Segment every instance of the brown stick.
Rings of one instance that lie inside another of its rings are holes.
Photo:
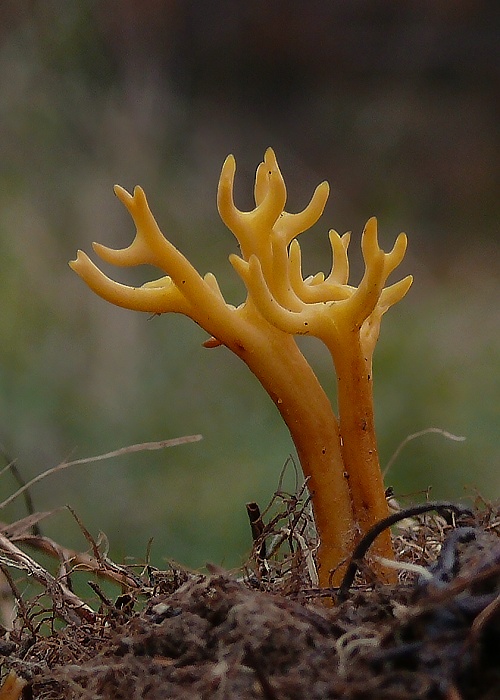
[[[258,543],[262,536],[264,529],[264,524],[261,515],[260,508],[256,502],[251,502],[246,504],[247,513],[249,518],[251,528],[253,543]],[[266,546],[265,541],[262,541],[258,549],[257,556],[261,560],[266,558]]]

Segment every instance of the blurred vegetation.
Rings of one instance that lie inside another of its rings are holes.
[[[411,246],[402,274],[415,273],[412,293],[385,318],[376,358],[376,405],[381,457],[384,465],[406,436],[433,425],[466,437],[466,443],[449,442],[434,433],[407,444],[387,476],[399,496],[420,499],[430,485],[435,497],[460,498],[475,488],[491,499],[499,496],[498,401],[498,245],[499,137],[495,111],[498,81],[496,9],[486,2],[303,2],[203,3],[148,1],[76,2],[11,0],[0,4],[0,289],[1,305],[0,380],[0,443],[27,479],[67,458],[91,456],[133,443],[202,432],[203,442],[70,469],[34,487],[32,495],[38,510],[70,503],[94,535],[101,529],[109,536],[113,557],[144,557],[149,537],[154,537],[152,557],[156,565],[171,557],[197,567],[210,560],[230,566],[240,562],[251,545],[244,504],[251,499],[266,505],[293,446],[268,397],[242,364],[223,350],[203,350],[204,333],[183,317],[149,318],[109,306],[94,296],[66,266],[78,247],[89,251],[92,239],[121,248],[133,238],[133,224],[112,194],[113,183],[143,186],[163,231],[202,272],[213,270],[230,299],[241,300],[242,288],[226,260],[236,243],[216,215],[215,194],[220,165],[229,151],[237,156],[237,205],[250,209],[254,170],[268,145],[274,146],[289,189],[289,211],[302,209],[317,183],[327,178],[333,189],[325,216],[303,242],[309,273],[328,266],[327,229],[353,230],[352,250],[357,252],[362,226],[372,214],[378,215],[382,243],[389,247],[400,230],[408,231]],[[87,547],[67,513],[43,523],[44,530],[69,546]],[[333,397],[334,383],[329,359],[319,344],[303,342],[314,368]],[[1,492],[5,498],[16,487],[11,475],[2,475]],[[3,520],[24,515],[21,500],[4,512]],[[148,271],[130,272],[123,280],[148,280]]]

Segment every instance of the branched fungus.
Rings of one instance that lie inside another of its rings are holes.
[[[212,273],[201,276],[181,253],[163,236],[148,206],[143,190],[136,186],[133,196],[117,185],[114,192],[130,212],[136,226],[136,236],[130,247],[116,251],[96,243],[93,248],[102,260],[118,266],[153,265],[167,275],[140,287],[125,286],[106,277],[81,250],[70,264],[96,294],[121,307],[153,313],[177,312],[190,317],[210,335],[205,347],[226,346],[245,362],[274,401],[290,432],[311,493],[315,520],[321,544],[318,553],[319,577],[322,586],[341,581],[342,567],[360,536],[388,514],[375,437],[372,389],[372,358],[383,314],[406,294],[412,282],[411,276],[385,288],[386,280],[404,258],[407,237],[400,233],[391,252],[385,253],[378,245],[376,219],[369,220],[361,237],[365,271],[358,288],[349,285],[348,234],[329,233],[333,259],[330,275],[319,274],[303,279],[300,247],[296,237],[319,220],[330,192],[326,181],[317,187],[308,206],[298,214],[285,212],[286,188],[273,151],[268,149],[255,174],[255,208],[247,213],[237,209],[232,196],[236,166],[233,156],[228,156],[223,166],[218,187],[218,207],[221,218],[239,242],[241,255],[230,255],[230,261],[246,286],[246,300],[238,307],[227,304]],[[330,402],[295,341],[295,335],[313,335],[324,341],[331,354],[338,379],[338,421]],[[389,532],[373,545],[374,555],[393,558]],[[377,567],[381,575],[390,578],[392,574]]]

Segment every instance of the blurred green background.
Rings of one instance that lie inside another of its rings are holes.
[[[418,3],[299,1],[250,2],[118,1],[11,0],[0,3],[0,443],[27,479],[67,458],[87,457],[135,443],[202,432],[203,442],[70,469],[37,485],[31,493],[38,510],[71,503],[92,533],[106,532],[114,558],[143,557],[153,536],[152,561],[161,567],[169,557],[195,567],[211,561],[228,566],[240,564],[251,546],[244,504],[253,499],[265,506],[277,485],[280,471],[294,447],[272,403],[245,366],[223,349],[203,350],[204,333],[188,320],[177,316],[154,318],[113,307],[94,296],[66,266],[78,247],[89,251],[93,239],[120,248],[132,241],[133,224],[111,191],[114,183],[143,186],[163,231],[202,272],[213,270],[229,300],[240,303],[243,289],[226,259],[236,242],[217,217],[215,196],[219,171],[226,154],[234,152],[238,165],[236,195],[239,208],[250,208],[254,171],[268,145],[274,146],[289,190],[288,211],[302,210],[319,181],[330,181],[331,199],[320,223],[302,239],[307,273],[329,267],[328,229],[352,230],[353,282],[360,281],[359,240],[365,220],[377,214],[382,245],[388,248],[402,229],[409,234],[410,248],[400,276],[412,272],[416,280],[408,297],[385,317],[375,359],[376,412],[382,464],[386,464],[405,436],[428,427],[439,427],[468,438],[459,444],[432,433],[407,445],[386,476],[404,502],[423,498],[429,485],[433,496],[458,499],[477,488],[487,499],[499,496],[498,399],[499,387],[498,168],[498,12],[494,3],[438,0]],[[44,522],[44,531],[66,544],[85,549],[87,544],[67,513]],[[334,381],[329,358],[318,342],[303,345],[320,378],[334,399]],[[121,281],[150,280],[149,270],[121,271]],[[4,473],[0,489],[4,499],[16,488],[12,476]],[[4,521],[25,514],[21,501],[3,511]]]

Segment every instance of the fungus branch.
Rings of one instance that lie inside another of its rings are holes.
[[[303,279],[298,235],[312,226],[322,214],[330,190],[325,182],[317,187],[308,206],[298,214],[285,212],[286,188],[273,151],[269,148],[255,175],[255,209],[245,212],[235,208],[233,192],[236,165],[233,156],[228,156],[222,168],[218,190],[218,212],[239,243],[241,255],[230,255],[230,261],[246,286],[247,298],[238,308],[227,304],[211,272],[202,277],[178,250],[164,238],[148,206],[143,190],[137,186],[132,196],[118,186],[114,190],[135,221],[136,235],[130,247],[117,251],[95,243],[94,250],[104,261],[119,266],[154,265],[166,275],[141,287],[130,287],[110,280],[81,251],[70,265],[98,295],[119,306],[152,313],[177,312],[190,317],[212,336],[205,344],[208,348],[225,345],[246,363],[272,398],[291,432],[311,492],[316,524],[321,542],[318,554],[320,585],[328,585],[331,570],[334,584],[342,578],[341,568],[359,535],[388,514],[378,460],[373,419],[371,361],[383,314],[406,294],[412,281],[409,277],[384,289],[387,278],[405,257],[406,237],[401,233],[389,254],[378,247],[376,219],[368,220],[361,242],[366,271],[358,288],[348,285],[349,270],[348,251],[350,236],[329,232],[333,259],[331,273]],[[338,383],[340,427],[330,403],[313,372],[297,346],[294,335],[315,335],[328,346],[335,365]],[[375,555],[392,558],[390,535],[379,542]]]

